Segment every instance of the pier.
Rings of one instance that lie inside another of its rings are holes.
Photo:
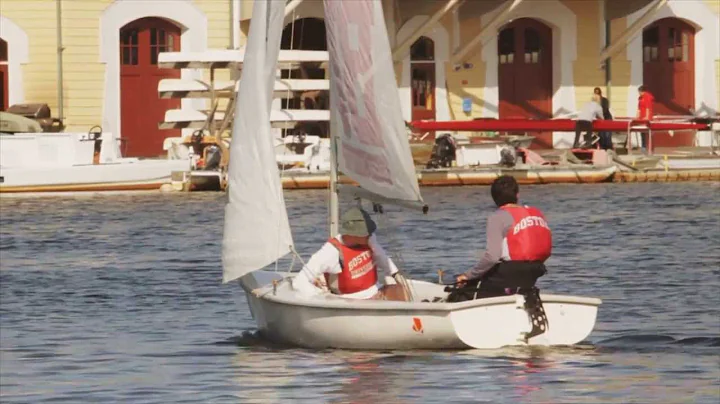
[[[642,167],[649,164],[645,157],[634,166],[619,159],[608,165],[600,166],[575,164],[566,166],[486,167],[470,168],[422,169],[417,170],[418,182],[421,187],[456,186],[477,186],[490,185],[498,177],[504,175],[512,175],[523,185],[610,183],[655,182],[653,183],[679,182],[720,181],[720,157],[699,159],[695,158],[673,159],[659,157],[653,167]],[[172,185],[166,189],[191,192],[208,191],[223,191],[226,182],[220,172],[174,172]],[[327,189],[329,185],[329,173],[307,173],[295,171],[285,171],[280,174],[283,188],[287,190],[314,189]],[[339,183],[356,185],[346,177],[341,175]]]
[[[689,170],[657,171],[619,172],[615,173],[612,178],[612,182],[618,183],[639,182],[684,182],[707,181],[720,181],[720,169],[702,169],[698,170],[688,169]]]

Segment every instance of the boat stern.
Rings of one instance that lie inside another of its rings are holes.
[[[533,337],[528,340],[528,345],[574,345],[583,341],[592,333],[596,322],[598,310],[601,303],[601,299],[571,296],[551,295],[541,296],[548,324],[546,332]]]
[[[549,295],[541,296],[545,316],[547,320],[544,332],[535,330],[532,321],[536,321],[536,328],[541,326],[529,313],[525,303],[525,297],[521,295],[513,295],[477,300],[475,304],[462,303],[450,313],[451,321],[458,338],[470,347],[477,349],[496,349],[504,346],[529,345],[552,346],[577,344],[589,336],[594,327],[597,316],[598,307],[601,303],[600,299],[569,296]]]

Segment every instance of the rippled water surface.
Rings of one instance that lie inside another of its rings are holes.
[[[258,337],[243,292],[234,284],[221,285],[220,253],[224,196],[217,194],[159,194],[0,199],[0,399],[1,403],[80,402],[167,403],[193,402],[214,403],[347,402],[362,403],[501,402],[524,403],[716,403],[720,402],[720,187],[718,182],[679,184],[630,184],[522,186],[521,199],[544,210],[554,231],[555,250],[548,264],[550,271],[539,283],[542,290],[603,298],[595,329],[586,342],[573,349],[507,349],[494,351],[396,352],[313,351],[272,346]],[[488,187],[421,189],[432,211],[427,215],[390,208],[378,221],[382,228],[380,238],[389,250],[400,253],[405,268],[413,277],[434,280],[439,267],[457,274],[471,264],[484,244],[485,216],[493,209]],[[285,193],[297,248],[306,259],[326,238],[326,191],[294,191]]]

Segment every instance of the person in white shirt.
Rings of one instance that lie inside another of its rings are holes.
[[[592,100],[584,105],[578,116],[575,129],[575,137],[573,145],[573,148],[578,148],[580,135],[584,131],[586,131],[584,148],[588,146],[592,138],[593,126],[592,122],[596,119],[604,120],[603,110],[600,102],[600,98],[597,94],[593,94]]]
[[[395,277],[399,272],[396,266],[378,242],[374,233],[377,227],[368,213],[359,208],[351,208],[341,216],[340,234],[329,239],[310,259],[293,281],[294,288],[306,294],[322,293],[321,287],[324,282],[332,293],[345,298],[362,299],[408,301],[404,288],[399,284],[382,285],[378,274],[379,270],[389,276]]]

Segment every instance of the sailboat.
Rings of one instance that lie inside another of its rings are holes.
[[[547,294],[540,295],[544,312],[543,327],[538,331],[537,316],[529,315],[527,297],[521,294],[450,303],[443,284],[407,278],[407,290],[413,292],[410,301],[361,300],[344,298],[330,293],[302,294],[293,284],[296,272],[273,270],[280,259],[296,253],[273,149],[270,122],[271,101],[284,16],[284,2],[255,0],[243,71],[238,90],[238,102],[231,146],[222,253],[224,283],[238,282],[246,294],[251,313],[261,334],[270,340],[292,346],[314,349],[490,349],[513,345],[572,345],[583,341],[593,330],[601,300],[594,298]],[[324,0],[331,68],[331,143],[330,232],[335,235],[338,229],[338,195],[347,193],[357,199],[429,212],[418,188],[408,141],[404,129],[381,2],[369,0],[342,1]],[[344,187],[337,183],[339,171],[353,179],[357,186]]]

